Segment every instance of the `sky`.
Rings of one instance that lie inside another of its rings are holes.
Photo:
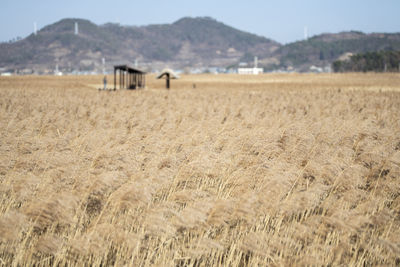
[[[182,0],[146,0],[142,1],[130,0],[113,0],[109,1],[101,0],[41,0],[37,1],[29,0],[0,0],[0,43],[19,37],[24,38],[33,32],[35,21],[39,30],[45,26],[56,22],[64,18],[78,18],[87,19],[97,24],[103,24],[109,22],[139,26],[143,25],[172,23],[183,17],[209,16],[230,26],[278,41],[283,44],[304,39],[304,30],[307,26],[308,37],[322,33],[334,33],[352,30],[367,32],[400,32],[400,0],[274,0],[244,0],[240,1],[232,0],[204,0],[200,1]]]

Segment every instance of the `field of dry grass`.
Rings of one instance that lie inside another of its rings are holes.
[[[400,74],[275,75],[269,74],[258,76],[217,75],[184,76],[179,80],[172,80],[172,91],[163,90],[164,81],[156,81],[153,76],[148,77],[147,90],[100,92],[94,89],[101,86],[102,77],[0,77],[0,265],[27,266],[63,265],[124,266],[186,266],[391,265],[400,265]]]

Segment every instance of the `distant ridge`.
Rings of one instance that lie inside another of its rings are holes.
[[[0,68],[12,71],[16,69],[39,72],[53,71],[56,65],[62,72],[87,71],[95,71],[100,72],[102,68],[102,60],[104,56],[109,71],[113,64],[133,64],[137,61],[141,67],[150,70],[150,68],[161,69],[167,65],[173,68],[228,67],[236,67],[241,62],[245,62],[252,66],[254,56],[259,57],[259,65],[267,70],[286,69],[301,71],[308,71],[311,65],[321,67],[330,66],[334,61],[347,53],[361,53],[379,51],[389,51],[400,50],[400,33],[391,34],[383,33],[366,34],[353,31],[334,34],[321,34],[308,39],[284,45],[267,38],[236,29],[209,17],[184,17],[171,24],[162,24],[143,26],[124,26],[113,23],[97,25],[88,20],[72,18],[63,19],[53,24],[45,26],[36,35],[32,34],[25,38],[13,43],[0,43]],[[74,35],[74,25],[76,21],[79,26],[79,35]]]
[[[314,65],[322,67],[331,64],[342,56],[349,53],[353,54],[382,51],[393,51],[400,50],[400,33],[395,33],[391,34],[385,33],[379,33],[365,34],[361,32],[351,31],[349,32],[343,32],[335,34],[325,34],[317,35],[309,39],[288,44],[279,48],[276,52],[275,56],[279,58],[279,67],[285,67],[292,66],[300,70],[306,70],[312,65]]]
[[[36,36],[32,34],[23,40],[10,44],[0,44],[0,67],[19,68],[31,68],[52,69],[57,62],[59,68],[68,71],[73,69],[86,70],[99,69],[102,56],[109,63],[132,63],[137,60],[142,64],[156,66],[163,66],[167,63],[176,68],[203,66],[223,66],[236,63],[245,55],[254,54],[260,57],[268,57],[279,48],[280,44],[272,40],[252,34],[240,31],[208,17],[191,18],[187,17],[170,24],[165,24],[136,27],[109,23],[102,25],[97,25],[87,20],[79,19],[64,19],[53,24],[47,26],[40,30]],[[74,22],[79,23],[79,35],[74,35]]]

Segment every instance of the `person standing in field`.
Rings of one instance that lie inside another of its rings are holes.
[[[103,79],[104,86],[104,90],[106,90],[107,84],[107,78],[105,75]]]

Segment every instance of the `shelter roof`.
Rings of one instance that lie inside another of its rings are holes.
[[[133,68],[127,65],[117,65],[113,67],[115,68],[113,69],[119,70],[117,69],[121,70],[129,72],[127,73],[134,73],[143,74],[147,73],[143,71],[135,68]]]
[[[180,78],[172,69],[166,68],[161,71],[161,73],[155,78],[159,79],[163,78],[165,75],[169,74],[171,80],[172,79],[176,79]]]

